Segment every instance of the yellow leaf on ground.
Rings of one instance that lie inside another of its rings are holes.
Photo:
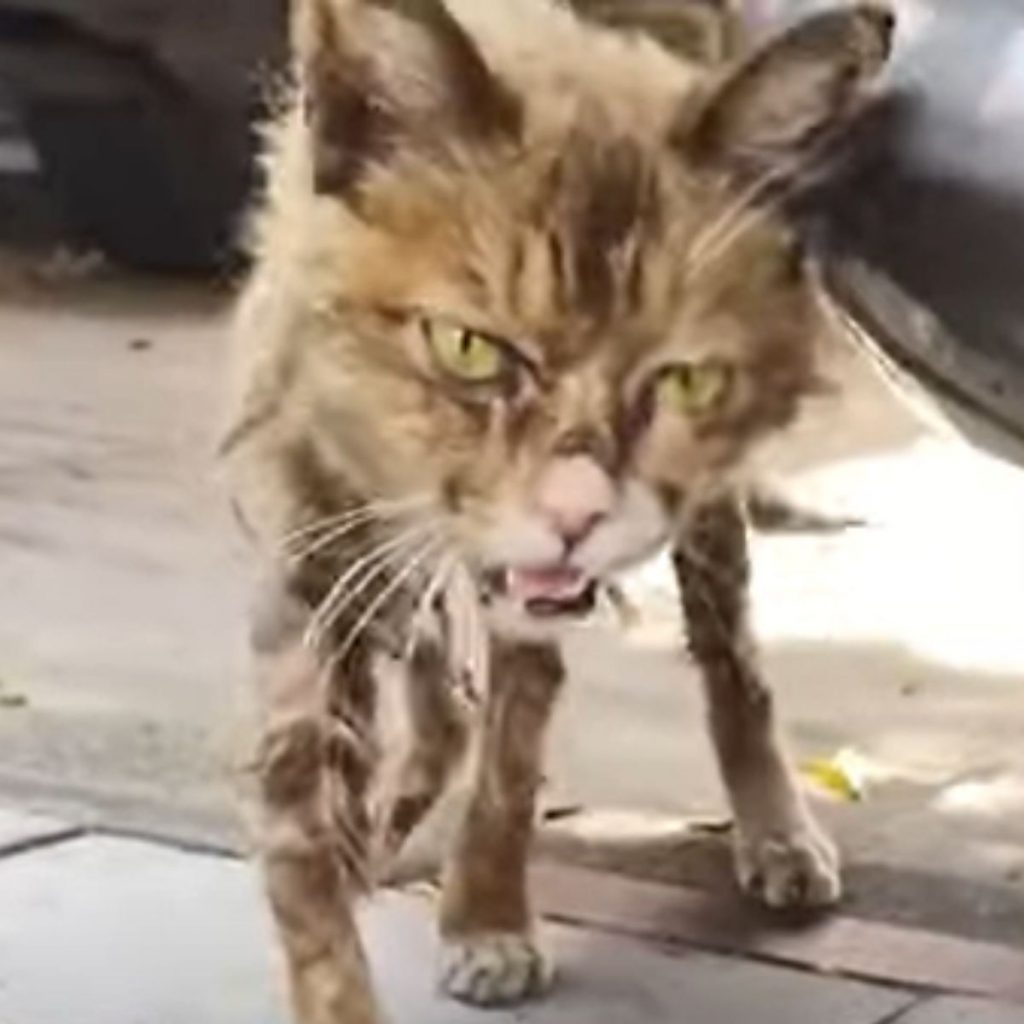
[[[826,795],[844,802],[857,802],[865,798],[865,774],[858,769],[860,760],[855,752],[843,749],[832,758],[811,759],[800,766],[800,772],[803,778]]]

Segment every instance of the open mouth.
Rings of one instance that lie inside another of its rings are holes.
[[[578,568],[560,565],[540,568],[508,568],[497,574],[495,589],[523,607],[527,613],[537,618],[582,617],[591,613],[597,604],[598,582]]]

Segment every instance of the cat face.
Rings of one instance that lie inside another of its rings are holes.
[[[588,610],[598,581],[656,551],[691,506],[720,488],[759,439],[789,422],[813,381],[818,309],[789,235],[754,200],[850,109],[858,87],[884,57],[891,20],[874,7],[818,16],[714,83],[640,38],[592,28],[543,0],[511,0],[492,23],[471,4],[311,1],[304,9],[305,134],[313,192],[300,242],[318,324],[311,403],[349,484],[372,498],[428,494],[449,538],[491,594],[538,618]]]

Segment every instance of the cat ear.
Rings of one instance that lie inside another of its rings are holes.
[[[880,71],[889,56],[896,19],[887,8],[870,3],[813,15],[768,44],[726,76],[694,112],[690,110],[676,138],[689,157],[697,162],[742,174],[783,174],[799,166],[800,160],[853,115],[864,96],[866,83]]]
[[[730,0],[568,0],[568,5],[583,19],[628,32],[637,32],[649,36],[667,49],[690,61],[712,64],[722,63],[734,49],[737,27]]]
[[[316,191],[344,195],[358,183],[367,165],[382,160],[399,145],[454,135],[469,141],[484,141],[500,135],[517,136],[521,121],[521,103],[491,71],[474,41],[441,0],[297,0],[293,30],[306,108],[313,135]]]

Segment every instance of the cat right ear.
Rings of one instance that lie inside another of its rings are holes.
[[[798,169],[803,159],[853,115],[864,95],[866,84],[882,69],[889,55],[896,20],[888,8],[875,4],[863,4],[812,15],[764,47],[727,75],[695,108],[689,108],[676,133],[676,143],[693,163],[744,177],[781,174]]]
[[[490,69],[475,42],[441,0],[295,0],[293,30],[306,113],[313,134],[315,190],[343,197],[359,184],[370,165],[383,162],[402,145],[427,145],[452,136],[466,142],[485,142],[497,136],[517,137],[523,116],[519,100]]]

